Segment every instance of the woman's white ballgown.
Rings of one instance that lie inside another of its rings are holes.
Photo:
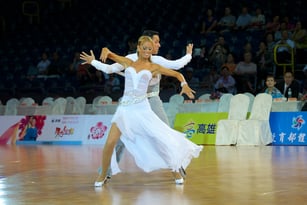
[[[188,166],[192,159],[198,157],[203,147],[195,144],[186,138],[186,135],[171,128],[157,117],[157,116],[152,110],[147,98],[147,89],[152,76],[151,72],[148,70],[142,70],[138,72],[132,67],[128,67],[125,71],[125,87],[124,94],[116,111],[111,122],[116,124],[122,133],[121,140],[124,144],[127,150],[132,156],[137,166],[146,172],[149,172],[160,169],[170,169],[173,171],[178,171],[180,167],[186,168]],[[114,149],[111,161],[111,169],[113,175],[121,172],[120,168],[116,160],[116,153]]]

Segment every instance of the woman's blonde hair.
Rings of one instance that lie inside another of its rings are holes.
[[[144,36],[141,36],[139,37],[137,46],[141,46],[142,45],[146,42],[150,42],[152,45],[153,47],[154,45],[152,38],[148,36],[142,35]],[[139,51],[137,51],[137,55],[139,56]],[[151,59],[150,60],[151,62]]]

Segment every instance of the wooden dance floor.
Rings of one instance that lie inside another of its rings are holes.
[[[175,185],[171,174],[167,169],[150,173],[144,173],[132,166],[130,162],[125,162],[125,166],[131,166],[129,172],[119,174],[113,177],[109,184],[101,188],[94,188],[93,184],[97,175],[97,169],[100,165],[101,153],[101,147],[96,145],[60,145],[21,145],[13,146],[0,146],[0,205],[44,204],[49,205],[65,204],[108,205],[172,205],[235,204],[306,204],[307,196],[307,147],[301,146],[269,146],[265,147],[245,146],[240,147],[230,146],[205,146],[199,158],[193,160],[187,170],[187,178],[184,185]]]

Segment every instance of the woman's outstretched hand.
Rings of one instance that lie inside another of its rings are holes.
[[[185,94],[190,98],[188,99],[193,99],[196,97],[194,95],[196,92],[190,88],[186,83],[185,86],[184,84],[180,93],[180,95]]]
[[[95,60],[95,56],[92,50],[90,50],[90,55],[89,55],[83,51],[80,55],[80,59],[86,61],[81,64],[91,64],[92,61]]]

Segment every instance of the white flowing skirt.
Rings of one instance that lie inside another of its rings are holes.
[[[160,169],[170,169],[173,171],[178,171],[180,167],[186,168],[190,163],[192,159],[198,157],[203,147],[196,144],[187,139],[185,134],[177,131],[171,128],[157,117],[157,115],[153,112],[147,99],[137,104],[125,105],[120,105],[113,117],[112,122],[116,124],[122,133],[121,140],[125,146],[128,152],[132,155],[136,165],[144,171],[149,172]],[[121,172],[120,167],[116,160],[116,153],[114,149],[111,161],[111,167],[113,175]]]

